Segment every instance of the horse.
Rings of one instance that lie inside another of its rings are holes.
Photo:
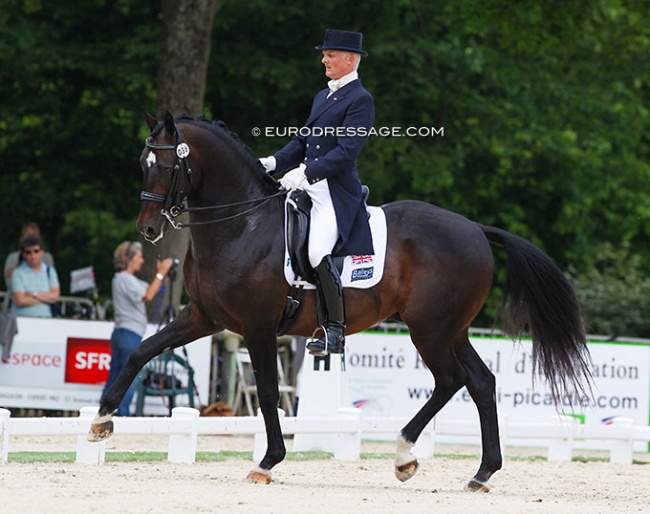
[[[382,205],[388,227],[384,274],[379,284],[367,289],[344,289],[347,316],[346,334],[362,331],[390,318],[398,317],[406,324],[412,341],[435,381],[433,394],[396,437],[395,476],[403,482],[414,475],[420,465],[411,451],[423,429],[463,385],[478,408],[481,432],[482,452],[479,469],[465,487],[471,491],[490,491],[489,480],[502,466],[495,396],[495,378],[469,342],[468,329],[486,301],[493,284],[494,260],[491,244],[504,249],[507,256],[507,277],[502,302],[507,332],[515,338],[527,335],[532,339],[535,375],[544,377],[557,401],[568,386],[583,390],[589,382],[589,356],[580,308],[571,285],[551,259],[533,244],[502,229],[477,223],[453,212],[425,202],[405,200]],[[87,439],[99,442],[113,433],[112,414],[142,367],[159,354],[228,328],[244,337],[252,360],[267,437],[267,450],[261,461],[246,475],[249,482],[271,483],[271,469],[285,458],[286,451],[278,415],[277,332],[290,287],[283,274],[285,253],[284,216],[285,191],[274,178],[267,175],[251,151],[222,122],[167,113],[161,122],[144,112],[150,132],[139,160],[144,176],[137,228],[148,241],[156,243],[170,226],[183,228],[175,217],[188,210],[191,241],[184,266],[185,285],[190,301],[174,320],[144,342],[131,354],[127,366],[102,398]],[[312,336],[317,322],[316,294],[306,290],[289,335]]]

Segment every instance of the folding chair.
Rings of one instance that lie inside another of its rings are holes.
[[[145,396],[156,396],[162,398],[170,412],[176,405],[176,396],[188,396],[188,403],[191,408],[195,406],[195,393],[194,370],[189,364],[187,360],[172,351],[168,351],[148,363],[144,370],[142,379],[138,383],[136,391],[137,398],[135,416],[143,416]],[[179,366],[184,369],[183,375],[187,374],[187,384],[183,383],[175,372]]]
[[[257,391],[254,374],[249,352],[246,348],[239,348],[235,354],[236,358],[238,374],[237,387],[233,409],[233,415],[241,415],[240,411],[243,407],[242,401],[245,402],[247,412],[250,417],[256,415],[257,399]],[[293,416],[294,412],[293,407],[293,403],[295,396],[296,388],[287,383],[280,357],[281,356],[277,355],[278,379],[280,398],[280,404],[288,416]]]

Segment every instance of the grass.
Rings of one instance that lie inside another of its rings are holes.
[[[8,461],[12,463],[74,463],[76,456],[75,452],[9,452]],[[107,451],[105,455],[105,462],[162,462],[167,460],[167,452],[153,452],[141,451],[133,452]],[[253,451],[197,451],[196,456],[196,462],[221,462],[229,460],[253,460]],[[325,460],[334,458],[333,452],[305,451],[303,452],[287,452],[285,460],[294,461]],[[394,459],[394,453],[360,453],[361,460],[379,459],[390,460]],[[458,460],[473,460],[481,458],[477,455],[465,454],[436,454],[436,458],[442,458]],[[509,460],[531,462],[548,460],[543,456],[529,455],[531,456],[516,456],[508,457]],[[596,457],[574,456],[572,462],[609,462],[606,457]],[[650,464],[648,461],[633,460],[633,464]]]
[[[75,463],[76,452],[9,452],[8,461],[14,463]],[[158,462],[167,460],[167,452],[151,452],[143,451],[131,452],[107,451],[105,455],[105,462]],[[196,462],[220,462],[228,460],[253,460],[253,451],[221,451],[217,452],[199,451],[196,454]],[[311,452],[288,452],[285,459],[297,461],[333,459],[333,453],[309,451]]]

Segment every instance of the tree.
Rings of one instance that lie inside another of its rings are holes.
[[[260,157],[283,147],[288,137],[252,137],[251,128],[299,126],[305,121],[315,91],[326,86],[318,50],[325,28],[346,28],[364,32],[364,46],[371,55],[361,63],[361,79],[376,101],[376,127],[444,127],[444,137],[371,137],[359,159],[360,175],[370,187],[372,205],[407,198],[432,202],[484,223],[500,226],[535,242],[564,269],[573,267],[577,277],[599,268],[602,244],[626,248],[624,265],[644,276],[650,274],[650,198],[646,193],[650,179],[650,70],[642,65],[650,49],[650,14],[643,3],[630,0],[519,2],[464,0],[385,2],[373,0],[350,7],[345,0],[330,0],[315,10],[309,1],[221,0],[216,19],[214,2],[153,2],[86,0],[70,3],[6,0],[0,13],[0,190],[4,229],[0,234],[0,252],[13,251],[22,221],[38,222],[55,257],[65,291],[70,270],[93,263],[103,294],[109,291],[112,249],[122,240],[136,238],[135,222],[142,185],[137,160],[148,131],[139,112],[144,105],[160,118],[165,110],[225,120]],[[491,325],[491,306],[478,323]],[[162,256],[173,250],[154,248]],[[640,303],[631,303],[641,317]]]
[[[157,88],[156,113],[158,119],[162,119],[165,111],[197,115],[203,113],[203,106],[211,42],[212,26],[218,0],[162,0],[162,19]],[[156,272],[155,262],[157,258],[171,257],[178,260],[177,279],[178,286],[173,290],[174,298],[170,299],[176,310],[181,302],[183,276],[182,269],[189,246],[190,235],[188,230],[176,230],[168,229],[163,239],[154,247],[146,241],[143,244],[145,259],[143,275],[148,280],[152,279]],[[178,219],[182,222],[187,222],[189,218],[185,215]]]
[[[142,20],[156,20],[158,8],[147,2],[106,2],[102,0],[84,0],[65,4],[8,0],[0,12],[0,95],[3,100],[0,104],[0,188],[3,229],[0,233],[0,246],[2,256],[16,248],[21,223],[34,220],[41,227],[47,247],[55,256],[63,293],[67,294],[69,270],[93,264],[102,295],[110,294],[113,250],[121,240],[137,238],[135,223],[141,186],[137,162],[138,146],[143,139],[140,106],[150,103],[152,78],[155,73],[159,27],[154,23],[142,23]]]

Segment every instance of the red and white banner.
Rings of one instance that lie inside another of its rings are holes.
[[[75,410],[88,405],[98,405],[102,390],[109,373],[111,356],[110,339],[114,324],[110,322],[79,320],[32,318],[18,317],[18,333],[14,340],[11,354],[7,363],[0,362],[0,407],[13,407],[67,410]],[[206,337],[187,345],[188,359],[195,372],[194,376],[200,399],[207,404],[210,378],[211,338]],[[161,398],[147,398],[147,412],[163,414],[167,412]],[[145,337],[155,333],[157,325],[148,325]]]

